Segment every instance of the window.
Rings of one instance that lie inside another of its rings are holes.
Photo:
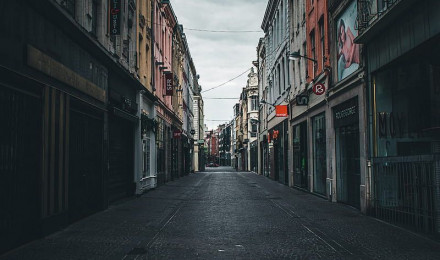
[[[68,12],[68,13],[74,17],[75,15],[75,0],[64,0],[66,1],[62,1],[61,4]]]
[[[251,96],[251,111],[257,111],[258,109],[258,96]]]
[[[304,42],[303,45],[303,52],[301,53],[307,54],[307,42]],[[308,70],[307,61],[305,67],[305,73],[307,79],[309,77]],[[299,59],[300,61],[302,60],[300,59]]]
[[[324,20],[322,17],[319,22],[320,40],[321,55],[322,61],[322,68],[324,68],[325,60],[325,50],[324,33]]]
[[[97,35],[97,31],[98,13],[98,1],[96,0],[92,0],[91,3],[91,16],[92,14],[91,20],[91,33],[96,36]]]
[[[315,46],[315,30],[311,30],[313,31],[310,33],[310,37],[311,53],[311,57],[312,59],[316,59]],[[313,73],[312,77],[315,77],[316,70],[315,69],[315,65],[313,65]]]
[[[277,81],[278,87],[278,95],[281,95],[282,91],[281,90],[281,82],[282,84],[281,77],[281,68],[280,64],[278,64],[277,69],[277,79],[278,83]]]
[[[143,153],[143,177],[146,177],[150,175],[150,139],[148,138],[145,140],[143,140],[143,147],[142,145]]]
[[[281,69],[283,70],[281,82],[283,87],[282,88],[284,91],[286,88],[285,75],[286,77],[285,73],[286,69],[285,71],[285,62],[283,57]]]

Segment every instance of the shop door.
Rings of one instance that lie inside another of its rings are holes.
[[[69,220],[72,222],[80,219],[97,211],[101,208],[103,195],[103,191],[102,187],[103,179],[103,122],[102,117],[93,116],[88,113],[73,109],[70,110],[69,160]]]
[[[274,180],[279,181],[280,179],[280,171],[282,168],[282,164],[280,164],[282,161],[282,155],[280,155],[280,150],[281,152],[280,146],[277,140],[274,140],[274,171],[275,177],[274,175]]]
[[[133,152],[133,141],[134,141],[132,124],[125,120],[115,117],[110,118],[109,133],[109,177],[108,184],[109,204],[117,200],[131,195],[134,193],[133,168],[134,161]]]
[[[0,179],[0,254],[21,244],[36,238],[38,234],[38,228],[40,213],[40,196],[39,189],[40,177],[41,131],[41,99],[37,96],[29,95],[17,92],[0,85]]]
[[[337,201],[345,203],[360,209],[360,173],[359,130],[357,124],[355,125],[344,126],[336,129],[336,145],[337,167]]]
[[[301,188],[308,189],[308,162],[307,153],[308,155],[307,148],[307,121],[300,124],[295,126],[294,125],[293,134],[293,155],[294,185]]]

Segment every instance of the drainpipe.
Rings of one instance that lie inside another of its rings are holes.
[[[155,64],[154,60],[155,40],[155,32],[154,28],[155,6],[155,1],[157,0],[151,0],[151,44],[151,81],[153,94],[155,94],[156,89],[155,86]]]

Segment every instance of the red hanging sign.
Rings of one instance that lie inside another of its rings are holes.
[[[169,74],[165,74],[165,84],[166,96],[173,96],[173,74],[171,73],[167,73]]]
[[[277,105],[276,107],[275,105],[276,113],[276,117],[287,117],[288,115],[288,109],[287,105]]]
[[[324,94],[326,89],[324,84],[320,83],[318,83],[313,86],[312,90],[316,95],[320,95]]]

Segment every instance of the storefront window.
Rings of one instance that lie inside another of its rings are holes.
[[[143,151],[143,177],[146,177],[150,175],[150,139],[148,138],[144,140],[143,141],[143,147],[142,145]]]
[[[327,176],[326,153],[326,133],[325,118],[325,114],[321,114],[312,118],[313,130],[313,154],[314,176],[314,192],[325,195],[326,191],[326,180]]]
[[[405,62],[400,62],[390,68],[374,74],[375,100],[376,105],[375,112],[375,157],[402,156],[430,154],[432,149],[431,145],[433,140],[439,140],[440,118],[440,85],[438,82],[440,71],[440,67],[431,65],[423,62],[412,59]]]

